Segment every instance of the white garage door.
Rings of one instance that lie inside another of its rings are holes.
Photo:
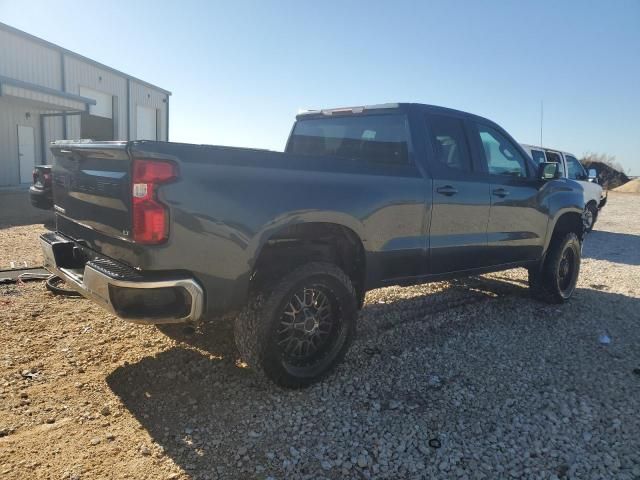
[[[107,118],[113,118],[113,97],[109,94],[81,86],[80,89],[80,96],[90,98],[96,100],[96,104],[89,107],[89,113],[92,115]]]
[[[137,120],[136,123],[136,140],[157,140],[157,122],[156,109],[142,106],[137,106],[136,111]]]

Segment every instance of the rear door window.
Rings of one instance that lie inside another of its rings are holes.
[[[408,123],[405,115],[397,114],[388,115],[361,115],[307,119],[297,120],[287,148],[288,153],[307,155],[329,156],[360,160],[374,163],[405,164],[409,163],[408,153],[409,145]]]
[[[472,165],[469,147],[463,121],[457,118],[441,115],[431,115],[427,117],[429,123],[431,139],[434,152],[434,161],[431,165],[436,175],[439,173],[446,174],[451,173],[468,172],[472,172]]]

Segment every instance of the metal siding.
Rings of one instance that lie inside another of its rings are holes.
[[[138,82],[152,89],[161,91],[169,96],[172,93],[145,81],[131,76],[125,73],[74,52],[23,31],[0,22],[0,30],[36,45],[53,50],[62,54],[72,56],[85,63],[93,65],[100,69],[106,70],[114,73],[118,76],[125,78],[129,78]]]
[[[53,162],[53,155],[49,147],[49,143],[56,140],[63,139],[63,118],[56,116],[54,117],[44,117],[45,133],[45,138],[44,136],[46,155],[45,163],[49,164]],[[39,157],[36,163],[40,163],[41,157]]]
[[[4,98],[0,98],[0,186],[19,185],[19,166],[18,149],[17,126],[20,125],[30,126],[34,128],[36,160],[36,164],[40,163],[42,157],[40,141],[40,114],[48,112],[44,110],[39,110],[31,106]],[[26,112],[30,112],[30,118],[26,118]]]
[[[154,108],[158,110],[157,123],[159,134],[158,140],[167,141],[167,117],[166,113],[167,103],[162,101],[168,97],[162,92],[140,84],[131,79],[130,96],[131,107],[130,110],[131,132],[132,138],[137,138],[136,125],[137,125],[136,110],[136,106],[142,106]]]
[[[0,29],[0,74],[5,76],[55,89],[61,89],[61,65],[59,52],[54,49],[46,47],[6,31]]]
[[[43,102],[54,106],[56,105],[70,109],[76,110],[85,108],[85,104],[74,100],[62,98],[52,95],[6,84],[2,86],[2,93],[6,96],[12,96],[20,99],[31,100],[37,102]]]
[[[90,60],[85,60],[74,54],[36,38],[31,40],[27,34],[17,34],[4,27],[0,29],[0,75],[42,86],[79,95],[80,85],[113,95],[117,100],[114,105],[114,125],[117,139],[128,139],[127,129],[131,127],[131,136],[135,138],[135,106],[140,105],[157,109],[159,140],[167,140],[168,104],[162,100],[167,99],[169,92],[146,84],[142,81],[130,80],[130,95],[127,99],[127,76],[107,67],[102,68]],[[40,113],[52,113],[26,101],[0,96],[0,186],[17,185],[19,181],[17,125],[25,125],[34,127],[36,155],[36,164],[42,160]],[[45,117],[45,143],[64,137],[64,120],[59,117]],[[37,102],[48,102],[52,100],[49,94],[27,90],[6,84],[3,89],[15,89],[15,93]],[[67,139],[80,138],[80,116],[66,117]],[[73,100],[64,103],[67,108],[85,108]],[[52,159],[49,150],[45,145],[47,162]],[[29,119],[24,116],[26,112],[32,113]]]
[[[80,116],[71,116],[66,118],[67,126],[67,139],[78,139],[81,137],[80,120]]]
[[[117,97],[116,106],[114,113],[118,113],[118,118],[115,118],[116,136],[116,140],[127,140],[126,123],[122,117],[122,112],[126,112],[126,78],[113,73],[69,56],[65,56],[65,71],[66,91],[70,93],[79,94],[81,86],[107,93],[113,96]],[[68,138],[73,139],[79,138],[80,134],[80,122],[79,118],[67,119]]]

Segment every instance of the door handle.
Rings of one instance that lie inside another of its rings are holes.
[[[499,188],[494,190],[493,189],[492,193],[497,196],[503,198],[509,195],[510,193],[510,192],[503,188]]]
[[[455,195],[459,191],[450,185],[445,185],[447,186],[440,187],[436,189],[437,193],[439,193],[446,196],[450,196]]]

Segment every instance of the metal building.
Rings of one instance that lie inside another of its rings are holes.
[[[128,140],[139,139],[168,140],[169,100],[170,92],[5,24],[0,23],[0,186],[16,185],[30,183],[33,165],[51,162],[51,153],[47,147],[50,141],[61,139]]]

